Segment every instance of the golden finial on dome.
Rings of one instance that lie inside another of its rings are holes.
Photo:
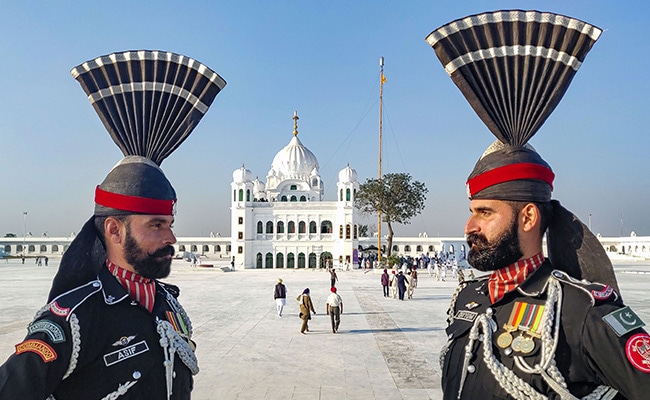
[[[293,118],[294,122],[294,128],[293,135],[296,136],[298,135],[297,122],[299,118],[296,110],[294,110],[294,114],[292,118]]]

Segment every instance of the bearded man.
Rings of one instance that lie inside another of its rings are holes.
[[[87,399],[190,399],[194,376],[199,372],[189,317],[177,299],[180,292],[178,287],[158,281],[170,274],[176,239],[172,230],[177,199],[175,191],[159,165],[193,130],[225,83],[216,73],[194,60],[173,53],[153,51],[138,51],[111,54],[87,62],[73,69],[72,74],[81,84],[110,134],[125,155],[96,188],[94,215],[87,221],[64,254],[50,291],[48,302],[37,314],[24,341],[16,345],[16,351],[0,368],[0,400]]]
[[[453,296],[448,314],[447,343],[441,351],[442,387],[445,399],[646,399],[650,390],[650,336],[642,328],[644,323],[621,299],[611,263],[596,237],[572,214],[551,197],[555,173],[528,142],[558,103],[601,30],[581,21],[556,14],[514,10],[474,15],[448,24],[431,33],[427,38],[448,73],[483,121],[497,138],[478,161],[467,181],[470,215],[464,230],[469,247],[468,262],[475,268],[489,273],[475,280],[461,282]],[[544,256],[543,239],[546,232],[549,258]]]

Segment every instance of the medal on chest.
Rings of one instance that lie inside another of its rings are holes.
[[[496,342],[499,347],[503,349],[511,348],[513,351],[525,354],[529,354],[535,350],[535,342],[532,338],[540,338],[541,334],[539,333],[542,318],[545,307],[544,305],[534,304],[516,301],[514,305],[507,323],[503,326],[504,331],[497,336]],[[515,337],[517,332],[521,333]]]

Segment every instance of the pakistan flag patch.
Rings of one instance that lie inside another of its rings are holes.
[[[635,329],[645,326],[645,323],[633,312],[629,306],[626,306],[607,315],[602,318],[616,334],[620,337],[629,332]]]

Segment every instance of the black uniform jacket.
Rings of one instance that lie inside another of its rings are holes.
[[[642,328],[637,328],[620,335],[602,319],[625,306],[609,286],[573,280],[561,271],[555,271],[548,260],[518,288],[491,306],[487,284],[487,277],[469,282],[459,294],[453,311],[455,318],[446,331],[451,344],[443,360],[442,373],[442,385],[445,399],[457,399],[463,372],[463,362],[471,328],[477,315],[485,313],[489,306],[493,312],[492,320],[496,321],[497,330],[492,335],[492,350],[497,360],[534,388],[539,393],[551,399],[561,399],[538,374],[526,374],[515,365],[513,356],[520,355],[532,367],[541,359],[541,340],[534,337],[535,349],[527,354],[509,351],[496,345],[499,335],[505,332],[504,325],[509,322],[511,312],[516,301],[531,304],[544,304],[546,300],[546,284],[551,278],[560,281],[562,297],[560,330],[555,360],[571,394],[579,398],[588,394],[599,385],[611,386],[619,391],[616,399],[650,399],[650,375],[634,367],[626,356],[626,345],[629,339],[635,335],[647,336]],[[472,352],[462,391],[461,399],[508,399],[512,398],[501,386],[485,363],[482,343],[477,341]],[[645,357],[645,366],[650,360],[650,354],[639,351],[636,355]],[[522,332],[512,332],[514,338]]]
[[[102,268],[96,280],[61,295],[48,304],[30,325],[25,340],[16,346],[16,352],[0,368],[0,400],[43,400],[52,395],[56,400],[75,399],[101,399],[110,394],[121,394],[118,399],[167,399],[167,384],[164,352],[161,343],[161,337],[157,331],[156,318],[167,320],[174,317],[166,312],[174,310],[167,299],[168,292],[177,297],[179,291],[176,287],[157,282],[157,291],[154,310],[150,313],[131,298],[120,284],[106,268]],[[193,384],[192,374],[186,365],[175,355],[173,375],[172,399],[189,399]],[[187,317],[174,312],[175,326],[188,325]]]

